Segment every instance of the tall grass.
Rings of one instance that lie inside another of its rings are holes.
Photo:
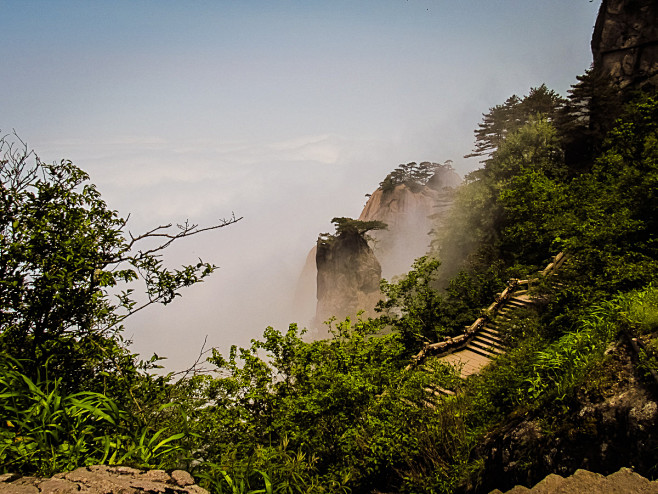
[[[128,464],[157,467],[173,463],[182,452],[178,442],[186,434],[180,433],[165,437],[166,429],[153,430],[143,424],[128,412],[119,408],[114,400],[99,393],[89,392],[62,394],[60,387],[61,379],[48,379],[46,369],[34,380],[23,373],[21,363],[5,355],[0,355],[0,470],[4,472],[14,472],[49,476],[54,473],[92,464]]]

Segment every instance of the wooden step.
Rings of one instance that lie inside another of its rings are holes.
[[[503,349],[487,342],[474,340],[468,344],[466,348],[476,352],[480,352],[484,353],[488,356],[492,356],[499,355],[506,352]]]

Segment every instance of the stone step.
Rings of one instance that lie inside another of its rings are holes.
[[[491,361],[491,357],[479,354],[468,349],[463,350],[439,358],[443,362],[452,365],[460,369],[461,378],[464,378],[476,373]]]
[[[502,338],[497,330],[490,328],[487,326],[479,331],[478,334],[495,341],[504,347],[504,343]]]
[[[505,349],[505,346],[500,338],[493,338],[483,333],[479,333],[472,341],[477,341],[478,343],[485,344],[503,350]]]
[[[512,320],[511,319],[512,311],[508,309],[505,310],[499,311],[497,312],[495,319],[499,322],[503,322]]]
[[[464,349],[486,358],[491,359],[495,358],[499,354],[486,347],[482,347],[471,343]]]
[[[522,300],[515,298],[510,298],[506,303],[507,307],[508,306],[519,308],[527,308],[530,304],[530,302]]]
[[[499,355],[505,353],[503,349],[495,346],[483,341],[473,340],[465,347],[468,349],[477,353],[481,353],[487,356],[494,356]]]

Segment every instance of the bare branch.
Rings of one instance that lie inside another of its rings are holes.
[[[130,249],[139,241],[151,238],[165,238],[169,240],[153,248],[143,251],[139,251],[138,258],[147,256],[165,249],[170,246],[173,242],[179,239],[192,236],[200,233],[225,227],[238,222],[244,218],[242,217],[236,218],[234,212],[229,219],[221,218],[218,224],[202,228],[198,228],[197,224],[190,224],[186,221],[184,225],[178,224],[179,232],[174,234],[166,231],[172,227],[172,224],[158,226],[136,237],[129,232],[131,239],[127,247]],[[126,259],[123,258],[115,262],[120,262]]]
[[[203,368],[198,368],[199,364],[203,357],[212,351],[213,348],[205,349],[207,343],[208,335],[206,335],[198,356],[193,364],[188,368],[184,370],[176,372],[171,374],[172,377],[181,376],[178,381],[183,381],[191,374],[194,376],[203,373],[209,373],[213,371]]]

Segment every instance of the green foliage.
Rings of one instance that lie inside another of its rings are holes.
[[[47,476],[83,465],[102,464],[122,464],[129,463],[140,466],[156,466],[167,467],[176,464],[182,452],[179,441],[186,433],[176,433],[169,436],[166,428],[154,429],[142,423],[134,416],[119,407],[115,401],[102,394],[93,392],[63,393],[60,384],[61,378],[49,379],[46,375],[33,380],[22,372],[21,363],[3,354],[0,359],[0,460],[3,472],[17,472]]]
[[[647,289],[639,292],[623,304],[621,312],[626,331],[639,345],[639,367],[647,379],[653,376],[655,380],[658,376],[658,289],[651,284]]]
[[[220,377],[205,379],[202,384],[209,405],[191,413],[200,428],[195,431],[203,437],[204,458],[212,458],[218,469],[226,472],[234,479],[243,479],[250,489],[261,484],[261,472],[265,472],[277,491],[280,486],[291,485],[289,492],[311,492],[318,486],[317,475],[322,476],[322,486],[332,493],[356,474],[351,463],[359,454],[358,429],[379,396],[389,388],[405,363],[403,348],[396,334],[380,335],[377,323],[373,321],[358,321],[353,324],[348,320],[333,327],[333,338],[327,341],[303,342],[299,329],[293,324],[285,334],[268,327],[262,341],[254,340],[248,349],[232,348],[227,358],[215,351],[209,360],[217,366]],[[300,479],[294,480],[291,475],[300,475]]]
[[[483,170],[486,178],[501,186],[506,185],[507,181],[526,171],[532,170],[553,179],[564,178],[566,174],[559,139],[555,127],[544,117],[531,117],[527,123],[510,133],[488,160]]]
[[[527,96],[520,98],[514,95],[507,99],[504,104],[497,105],[489,109],[489,113],[483,114],[483,119],[475,133],[475,150],[465,157],[484,156],[491,155],[508,136],[520,128],[533,118],[540,116],[552,121],[566,101],[544,85],[537,88],[532,88]]]
[[[182,406],[199,406],[193,390],[182,399],[182,390],[191,391],[188,380],[172,385],[172,376],[155,376],[148,373],[158,366],[159,356],[143,362],[130,352],[121,334],[123,319],[151,304],[172,302],[182,288],[201,281],[216,268],[202,261],[176,269],[164,268],[161,252],[178,239],[233,223],[235,217],[205,229],[186,223],[172,230],[169,224],[135,236],[125,230],[127,222],[107,207],[86,173],[68,161],[45,164],[17,138],[0,138],[0,357],[0,439],[0,455],[3,468],[24,474],[47,474],[91,463],[119,463],[168,468],[186,460],[188,448],[194,444]],[[138,306],[130,289],[120,290],[121,285],[140,279],[145,283],[145,300]]]
[[[622,96],[618,89],[612,83],[609,77],[590,69],[583,76],[577,76],[578,81],[569,91],[568,101],[560,110],[556,121],[563,143],[566,164],[570,171],[574,174],[589,170],[595,158],[600,154],[605,137],[621,113],[622,105]]]
[[[644,96],[629,105],[608,138],[605,153],[595,162],[591,173],[574,179],[566,191],[569,200],[565,202],[565,209],[562,226],[557,233],[565,247],[577,254],[582,267],[581,275],[595,281],[601,291],[628,290],[642,286],[654,279],[658,271],[655,233],[658,229],[655,211],[658,206],[658,133],[658,99],[650,96]]]
[[[437,170],[445,168],[451,169],[450,161],[446,161],[444,164],[425,162],[418,164],[414,162],[399,165],[396,169],[389,173],[379,185],[384,193],[392,192],[398,185],[405,184],[413,190],[417,190],[421,186],[426,185],[437,172]]]
[[[510,268],[515,269],[514,263],[530,266],[526,271],[534,271],[559,245],[554,241],[557,236],[555,228],[565,205],[565,188],[566,170],[563,162],[559,137],[553,125],[543,117],[530,117],[527,123],[510,132],[500,143],[482,168],[468,175],[464,184],[457,193],[455,204],[445,225],[438,231],[434,244],[438,246],[437,256],[450,266],[462,266],[472,272],[481,272],[502,261]],[[489,297],[498,290],[499,286],[489,293]]]
[[[637,334],[651,334],[658,331],[658,288],[650,285],[647,289],[636,294],[622,307],[622,314]]]
[[[201,261],[173,270],[164,267],[160,253],[173,242],[208,229],[186,223],[174,231],[169,226],[160,226],[136,237],[125,232],[126,222],[107,206],[86,173],[68,161],[50,164],[44,163],[20,141],[4,137],[0,142],[0,349],[30,363],[26,371],[32,377],[49,360],[50,370],[66,378],[69,372],[87,358],[88,342],[113,345],[124,318],[146,306],[155,303],[169,304],[178,295],[181,288],[199,282],[212,273],[216,266]],[[139,307],[132,296],[132,288],[120,292],[119,285],[142,278],[148,300]],[[75,379],[91,378],[102,371],[94,366],[111,366],[106,357],[96,353],[101,362],[81,366],[89,371],[88,377],[73,371]],[[139,247],[153,238],[162,243],[146,247]],[[238,220],[233,218],[210,228],[220,228]],[[72,379],[66,386],[76,387]],[[115,300],[109,294],[119,292]]]
[[[203,479],[201,483],[213,492],[222,493],[270,493],[301,494],[319,492],[341,492],[341,486],[334,484],[335,490],[326,489],[320,483],[315,466],[318,460],[315,455],[307,455],[301,449],[296,452],[288,451],[288,441],[285,437],[277,447],[257,446],[251,456],[242,458],[224,456],[223,466],[210,462],[205,462],[195,476]]]
[[[343,217],[334,217],[331,222],[335,225],[336,232],[336,236],[346,236],[344,237],[355,235],[364,236],[368,231],[387,229],[387,224],[383,222],[376,220],[367,221],[355,220],[351,218]]]
[[[432,285],[436,272],[440,265],[438,260],[427,257],[421,257],[415,261],[410,271],[396,283],[390,283],[385,280],[381,280],[380,289],[387,299],[378,303],[377,312],[385,311],[384,321],[392,325],[400,332],[407,348],[414,348],[420,342],[431,341],[437,341],[438,337],[446,333],[445,328],[439,322],[441,312],[445,303],[443,298]]]

